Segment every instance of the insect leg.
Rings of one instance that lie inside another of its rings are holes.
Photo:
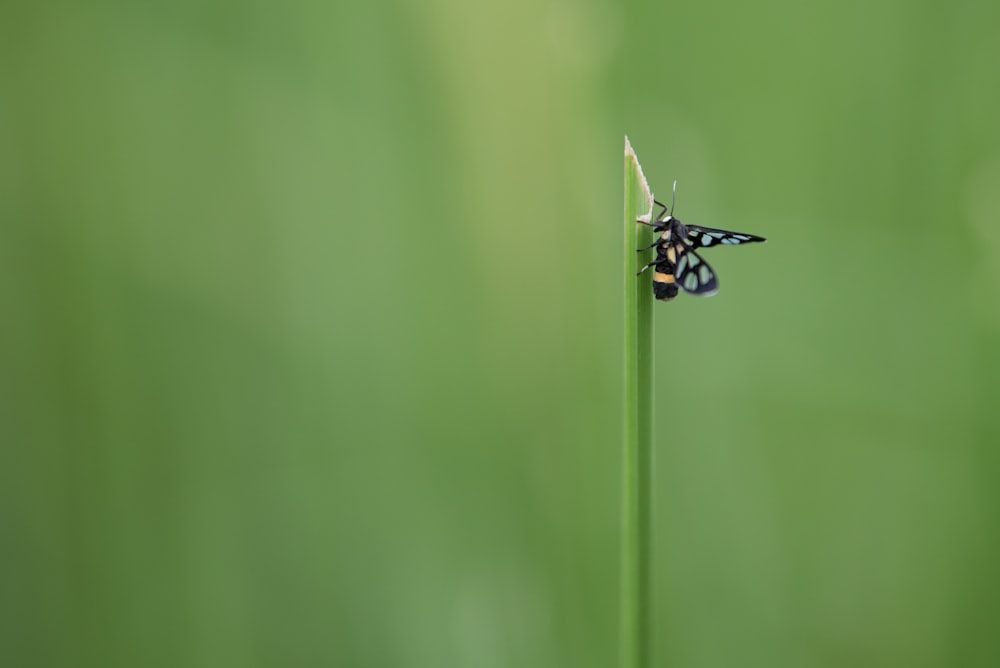
[[[636,275],[638,276],[640,275],[649,268],[657,264],[660,260],[656,259],[654,259],[654,260],[648,263],[644,266],[642,268]]]

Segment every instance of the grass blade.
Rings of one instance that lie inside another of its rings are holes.
[[[650,620],[651,616],[650,583],[650,522],[652,454],[653,364],[653,299],[648,273],[637,279],[636,272],[652,258],[653,250],[638,254],[635,250],[652,244],[653,236],[650,227],[636,223],[636,218],[652,214],[653,199],[635,154],[626,136],[625,141],[625,202],[624,221],[625,237],[624,260],[625,286],[625,384],[624,393],[625,415],[623,452],[623,518],[621,580],[621,668],[650,668]]]

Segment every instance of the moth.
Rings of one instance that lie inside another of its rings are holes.
[[[656,247],[656,258],[647,264],[638,272],[637,277],[650,268],[654,268],[653,288],[656,299],[668,301],[676,297],[680,288],[692,295],[713,296],[718,290],[718,280],[715,272],[696,250],[721,245],[739,245],[756,242],[765,242],[765,238],[750,234],[694,225],[685,224],[673,217],[676,189],[675,180],[671,206],[668,213],[666,206],[658,201],[653,202],[662,209],[653,222],[636,221],[649,226],[659,235],[656,242],[638,251],[638,253]]]

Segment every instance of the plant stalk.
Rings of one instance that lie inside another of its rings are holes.
[[[653,409],[653,297],[648,273],[636,278],[637,271],[654,256],[652,250],[637,254],[636,249],[651,245],[653,238],[651,227],[636,223],[637,218],[651,215],[653,199],[635,154],[626,136],[625,149],[624,271],[625,275],[625,384],[624,393],[625,415],[623,451],[623,498],[621,576],[621,668],[649,668],[651,664],[651,534],[652,415]]]

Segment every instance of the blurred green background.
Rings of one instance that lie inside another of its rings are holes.
[[[655,638],[658,667],[1000,666],[1000,405],[1000,85],[1000,4],[979,2],[627,2],[551,0],[384,2],[6,2],[0,9],[0,666],[608,667],[616,664],[622,357],[622,149],[627,132],[658,197],[679,179],[677,214],[684,221],[765,235],[768,245],[708,252],[723,286],[717,297],[656,305]]]

